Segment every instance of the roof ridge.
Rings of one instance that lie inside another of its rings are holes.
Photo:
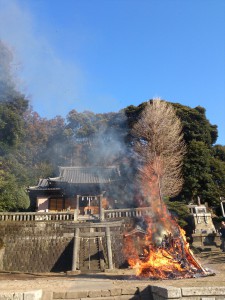
[[[92,168],[105,168],[103,169],[112,168],[117,168],[120,166],[113,165],[111,166],[59,166],[59,168],[68,169],[76,169],[85,168],[83,169],[87,168],[85,169]]]

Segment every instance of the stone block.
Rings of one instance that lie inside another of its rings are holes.
[[[111,295],[110,290],[101,290],[101,297],[110,297]]]
[[[21,292],[15,292],[17,293],[11,292],[0,292],[0,300],[23,300],[23,293]]]
[[[93,290],[88,292],[88,297],[93,298],[101,297],[101,290]]]
[[[180,299],[191,300],[201,300],[201,297],[199,296],[192,296],[188,297],[184,297]],[[225,298],[221,299],[221,300],[225,300],[223,299]]]
[[[53,299],[65,299],[66,295],[66,293],[64,292],[53,292]]]
[[[53,292],[47,291],[43,291],[42,296],[42,300],[52,300],[53,298]]]
[[[166,287],[155,286],[151,286],[151,291],[154,295],[153,296],[154,300],[156,295],[157,295],[163,298],[169,299],[173,299],[180,298],[181,296],[181,289],[179,288],[174,287],[170,286]]]
[[[189,287],[184,287],[180,290],[182,290],[182,295],[185,296],[225,296],[225,287],[193,287],[187,288]]]
[[[117,296],[121,295],[122,291],[122,289],[118,288],[119,289],[115,288],[114,289],[110,289],[110,292],[111,296]]]
[[[98,298],[100,297],[94,298],[89,298],[91,297],[85,298],[81,298],[78,300],[114,300],[114,297],[110,296],[108,297],[104,297]],[[67,299],[70,300],[75,300],[73,299]]]
[[[77,299],[84,298],[88,297],[88,291],[69,291],[71,292],[66,292],[65,299]]]
[[[125,295],[134,295],[139,293],[139,291],[137,287],[128,287],[126,288],[122,288],[122,293],[120,294]]]
[[[24,292],[24,296],[23,300],[41,300],[42,298],[42,290],[38,290],[34,291],[30,291]]]
[[[77,275],[78,275],[82,272],[79,270],[76,270],[72,271],[66,271],[66,273],[68,276]]]
[[[139,300],[140,299],[138,295],[123,295],[119,296],[114,296],[114,300]]]

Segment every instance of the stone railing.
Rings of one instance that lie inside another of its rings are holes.
[[[14,212],[1,212],[0,215],[0,221],[70,221],[74,220],[74,213],[70,212]]]
[[[151,208],[147,207],[143,207],[139,208],[130,208],[118,209],[114,209],[104,210],[104,217],[105,219],[118,218],[135,217],[139,217],[145,215],[151,215]]]
[[[74,212],[0,212],[0,222],[3,221],[74,221]],[[143,208],[135,208],[117,209],[103,210],[104,218],[105,219],[121,218],[134,217],[138,217],[146,214],[151,215],[151,213],[150,208],[146,207],[141,207]],[[89,216],[85,216],[79,215],[77,220],[85,220],[90,217]]]

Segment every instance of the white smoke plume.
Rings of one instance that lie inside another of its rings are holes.
[[[31,12],[22,2],[15,0],[0,0],[0,38],[4,44],[9,45],[13,53],[14,59],[14,66],[19,75],[20,81],[18,85],[20,91],[29,96],[33,107],[41,116],[55,117],[56,114],[65,116],[69,109],[72,109],[73,106],[79,107],[79,92],[82,88],[83,84],[83,75],[79,67],[70,61],[63,60],[50,43],[37,29],[37,22]]]

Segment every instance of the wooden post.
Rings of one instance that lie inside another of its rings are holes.
[[[76,270],[78,266],[77,267],[78,257],[79,250],[80,238],[80,230],[79,228],[75,228],[74,242],[73,251],[72,267],[72,271],[76,271]]]
[[[107,249],[108,257],[109,269],[113,269],[113,264],[112,253],[111,242],[111,238],[110,227],[106,226],[106,237]]]

